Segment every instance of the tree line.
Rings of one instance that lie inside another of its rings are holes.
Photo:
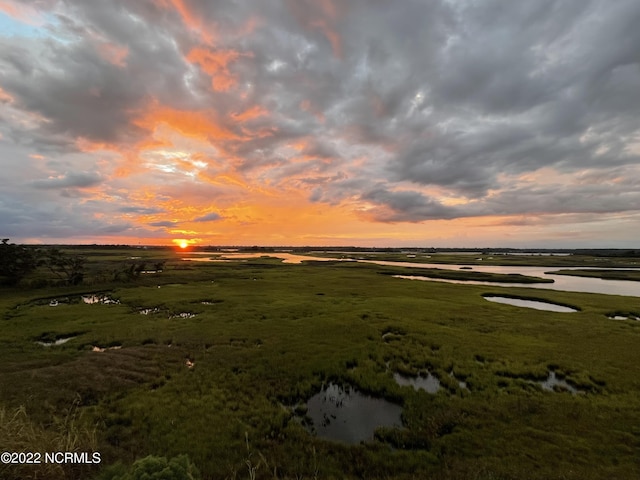
[[[11,286],[17,285],[26,277],[39,269],[43,269],[48,272],[52,280],[45,283],[54,283],[60,285],[80,285],[85,281],[87,261],[86,256],[65,252],[56,247],[41,248],[10,243],[5,237],[0,244],[0,285]],[[125,262],[109,272],[107,276],[114,281],[131,280],[136,278],[148,268],[146,262]],[[153,262],[153,269],[159,271],[163,269],[165,262]]]

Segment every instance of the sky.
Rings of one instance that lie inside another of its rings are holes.
[[[636,0],[265,0],[0,0],[0,237],[19,243],[173,244],[183,239],[194,245],[323,245],[449,247],[640,248],[640,3]]]

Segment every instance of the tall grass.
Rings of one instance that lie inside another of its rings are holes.
[[[49,425],[40,425],[32,420],[24,406],[12,409],[5,407],[0,407],[0,450],[4,452],[31,452],[41,454],[40,464],[0,464],[0,478],[10,480],[32,480],[41,479],[54,480],[61,479],[68,480],[83,479],[97,470],[96,466],[90,465],[47,463],[44,457],[46,452],[87,452],[92,453],[97,451],[98,445],[95,425],[88,424],[82,412],[78,407],[78,403],[74,402],[62,416],[52,418]]]

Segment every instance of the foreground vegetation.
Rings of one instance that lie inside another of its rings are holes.
[[[526,289],[408,281],[381,274],[391,269],[369,264],[318,262],[290,266],[270,258],[224,263],[185,262],[169,250],[84,250],[84,282],[43,288],[5,287],[0,291],[0,451],[100,451],[100,465],[0,465],[0,478],[130,479],[167,470],[188,478],[218,479],[247,478],[281,479],[308,478],[564,479],[637,478],[640,474],[640,382],[633,366],[639,363],[640,322],[609,319],[612,312],[640,312],[640,298]],[[294,410],[304,415],[304,402],[331,380],[403,405],[403,428],[379,430],[374,440],[356,446],[330,442],[309,433]],[[550,313],[488,302],[481,296],[488,293],[539,299],[579,308],[578,313]],[[396,384],[392,373],[415,374],[429,370],[444,387],[435,395]],[[128,277],[107,275],[132,261],[163,262],[162,272]],[[551,370],[581,392],[543,391],[539,383]],[[85,303],[81,296],[97,295],[114,303]],[[38,277],[46,279],[42,265],[23,280],[25,284]],[[46,347],[42,343],[70,338],[66,343]]]

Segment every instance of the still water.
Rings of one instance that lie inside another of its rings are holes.
[[[322,391],[310,398],[307,402],[308,411],[307,415],[312,419],[315,432],[319,436],[331,440],[352,444],[373,440],[375,430],[380,427],[402,427],[401,419],[402,407],[386,400],[363,395],[353,388],[343,387],[330,383]]]
[[[543,389],[547,391],[555,391],[557,387],[568,391],[574,394],[580,392],[576,388],[568,383],[563,379],[559,379],[554,371],[549,371],[548,378],[544,381],[540,383]]]
[[[497,296],[483,296],[486,300],[498,303],[506,304],[521,307],[530,308],[540,310],[566,313],[573,312],[578,311],[572,308],[548,302],[540,301],[519,299]]]
[[[435,279],[427,279],[431,281],[442,281],[448,283],[501,286],[546,289],[577,292],[594,293],[640,297],[640,282],[616,280],[604,280],[599,278],[577,277],[545,273],[554,270],[563,270],[580,269],[585,267],[539,267],[474,265],[471,271],[504,274],[519,274],[553,280],[555,283],[526,284],[473,281],[466,281]],[[463,265],[426,264],[406,262],[372,261],[365,262],[389,266],[399,266],[417,268],[436,268],[448,270],[459,270]],[[413,279],[421,279],[418,275]]]
[[[64,344],[69,341],[76,337],[75,335],[73,336],[67,337],[63,337],[59,338],[54,341],[50,342],[37,341],[36,343],[39,345],[46,347],[56,346]]]
[[[450,283],[480,285],[533,288],[554,290],[629,296],[640,297],[640,282],[616,280],[605,280],[597,278],[577,277],[549,274],[548,271],[586,268],[581,266],[571,267],[537,267],[474,265],[471,271],[507,274],[520,274],[554,280],[554,283],[527,284],[437,279],[418,276],[403,276],[402,278]],[[300,263],[304,261],[342,261],[337,258],[330,258],[316,257],[277,252],[266,254],[225,254],[219,255],[209,252],[198,252],[199,255],[205,255],[216,258],[183,258],[183,260],[198,261],[232,261],[245,260],[263,257],[270,257],[281,258],[284,263]],[[435,268],[449,270],[458,270],[465,265],[453,264],[433,264],[410,262],[399,262],[371,260],[357,260],[358,262],[389,266],[420,268]]]
[[[409,377],[395,372],[393,376],[396,383],[402,386],[411,386],[416,390],[423,390],[434,395],[440,390],[440,381],[428,371],[426,375],[419,375],[415,377]]]

